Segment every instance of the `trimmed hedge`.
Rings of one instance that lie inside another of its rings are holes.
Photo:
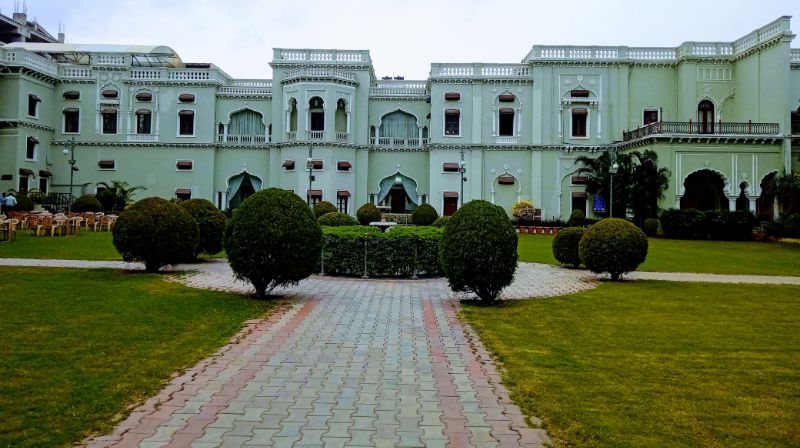
[[[500,207],[483,200],[473,200],[459,208],[444,228],[440,250],[443,268],[449,284],[454,291],[472,291],[482,300],[489,302],[496,300],[503,288],[511,284],[517,265],[517,249],[518,237],[505,211]]]
[[[426,203],[427,204],[422,204],[417,207],[412,214],[411,219],[412,223],[417,226],[429,226],[433,224],[439,217],[438,213],[431,205]]]
[[[224,248],[222,244],[226,222],[226,218],[223,213],[219,210],[207,199],[188,199],[177,204],[184,210],[192,216],[199,226],[199,242],[195,254],[205,253],[211,255],[219,253]]]
[[[658,219],[654,218],[648,218],[644,220],[642,229],[647,236],[650,237],[654,236],[657,234],[659,223]]]
[[[370,203],[366,203],[360,207],[357,211],[356,215],[357,219],[361,225],[369,225],[370,222],[376,222],[381,221],[382,214],[380,210],[375,205]]]
[[[376,227],[363,226],[329,227],[323,228],[324,247],[322,257],[325,274],[359,276],[364,275],[365,243],[367,276],[408,277],[416,274],[420,276],[439,276],[442,272],[438,253],[442,230],[431,227],[395,227],[382,234]]]
[[[764,227],[766,232],[770,235],[775,237],[796,238],[800,238],[800,213],[793,214],[787,214],[781,215],[777,221],[768,223]]]
[[[157,272],[162,266],[177,264],[192,259],[199,241],[199,230],[197,224],[191,215],[170,201],[156,197],[151,197],[140,200],[123,211],[112,228],[114,246],[125,261],[142,261],[147,272]]]
[[[93,195],[83,195],[74,201],[71,207],[72,212],[80,213],[87,212],[98,212],[102,211],[102,205],[97,198]]]
[[[432,225],[434,227],[442,228],[449,222],[450,218],[450,216],[442,216],[438,218],[437,218]]]
[[[321,226],[337,227],[346,226],[355,226],[359,224],[356,219],[346,214],[337,211],[328,213],[319,217],[318,221]]]
[[[258,192],[248,197],[234,213],[225,231],[224,244],[230,265],[237,278],[247,280],[254,285],[257,298],[263,298],[276,287],[281,286],[293,285],[312,274],[319,259],[322,246],[322,233],[320,225],[308,205],[298,196],[291,192],[276,188],[269,188]]]
[[[618,280],[621,275],[627,272],[634,271],[646,258],[648,250],[648,240],[645,234],[633,224],[625,220],[617,218],[607,218],[586,229],[579,245],[579,251],[580,257],[588,269],[595,273],[609,272],[612,280]]]
[[[585,232],[585,228],[581,227],[569,227],[559,231],[552,241],[552,247],[554,258],[561,263],[577,269],[581,265],[581,260],[579,252],[579,244]]]
[[[570,216],[567,222],[567,227],[580,227],[586,225],[586,217],[584,212],[580,210],[576,209],[572,211]]]
[[[315,217],[318,218],[332,212],[337,212],[338,210],[335,205],[330,202],[326,201],[322,201],[314,205],[313,210]]]
[[[725,210],[703,211],[692,209],[670,209],[662,212],[660,218],[661,224],[665,237],[677,239],[743,240],[748,240],[752,238],[752,232],[758,223],[756,218],[750,211],[729,211]]]

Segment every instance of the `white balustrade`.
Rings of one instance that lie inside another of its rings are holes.
[[[128,61],[126,56],[120,55],[104,55],[96,55],[93,62],[97,65],[124,66],[129,65]]]
[[[637,61],[669,61],[677,59],[677,51],[673,48],[629,48],[627,54],[629,59]]]
[[[349,133],[347,132],[338,132],[337,130],[336,135],[336,141],[338,142],[345,143],[349,141]]]
[[[158,134],[147,134],[127,133],[127,141],[130,142],[148,143],[151,142],[158,142],[159,138]]]
[[[203,81],[211,79],[211,75],[209,71],[201,70],[178,70],[174,71],[169,71],[167,78],[168,80],[183,81]]]
[[[341,63],[370,62],[368,51],[332,50],[319,50],[297,49],[275,49],[274,59],[284,61],[299,61],[320,62]]]
[[[498,136],[496,139],[496,143],[499,144],[516,144],[519,142],[519,138],[516,136]]]
[[[356,81],[356,75],[355,73],[333,68],[301,68],[297,69],[294,69],[287,71],[284,77],[285,80],[290,80],[300,78],[330,78],[339,79],[347,81]]]
[[[264,144],[268,141],[265,135],[236,134],[217,134],[217,142],[224,143],[247,145],[255,145]]]
[[[800,63],[800,49],[792,49],[790,55],[790,62],[793,63]]]
[[[272,95],[272,87],[221,87],[218,92],[219,94],[236,95]]]
[[[307,131],[307,134],[308,140],[322,140],[324,137],[324,131]]]
[[[286,141],[288,141],[292,142],[297,140],[297,131],[288,131],[286,137]]]
[[[84,68],[73,66],[61,66],[61,76],[65,78],[78,79],[89,79],[94,78],[93,71],[88,68]]]
[[[53,76],[58,76],[58,65],[51,60],[25,50],[19,49],[4,49],[0,48],[0,58],[9,65],[21,66]]]
[[[157,80],[161,79],[161,75],[162,71],[158,70],[150,69],[139,69],[135,70],[130,70],[130,79],[135,80]]]
[[[427,143],[427,139],[411,138],[383,137],[376,138],[372,137],[370,140],[370,144],[380,146],[408,147],[421,146]]]
[[[231,82],[231,86],[240,87],[265,88],[272,88],[272,80],[244,79],[240,79],[238,80],[234,80]]]

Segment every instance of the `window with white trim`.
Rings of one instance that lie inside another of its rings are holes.
[[[34,137],[29,136],[26,141],[26,160],[33,161],[37,160],[39,141]]]
[[[456,137],[461,135],[460,130],[460,121],[461,123],[460,110],[458,109],[445,109],[444,114],[444,135]]]
[[[194,123],[195,116],[195,112],[191,110],[182,110],[178,112],[178,136],[194,136],[195,122]]]
[[[31,118],[39,118],[39,110],[41,101],[40,97],[34,94],[28,94],[28,110],[27,115]]]
[[[152,126],[152,112],[147,109],[140,109],[136,111],[136,134],[151,134]]]
[[[660,113],[660,109],[656,108],[643,108],[643,113],[642,126],[646,126],[650,124],[658,122],[661,120]]]
[[[587,133],[588,121],[588,109],[584,108],[573,108],[571,111],[571,137],[576,138],[585,138],[589,135]]]
[[[117,109],[113,108],[105,108],[101,111],[102,121],[102,134],[117,134],[118,114]]]
[[[63,110],[63,133],[70,134],[79,133],[80,113],[78,108],[67,108]]]

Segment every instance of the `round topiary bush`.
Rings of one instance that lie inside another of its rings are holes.
[[[580,227],[585,225],[586,219],[585,213],[580,210],[576,209],[572,211],[572,212],[567,222],[567,227]]]
[[[319,217],[318,220],[321,226],[337,227],[346,226],[357,226],[358,224],[356,219],[344,213],[338,212],[331,212],[326,214]]]
[[[648,218],[644,220],[642,229],[646,236],[651,237],[656,235],[658,230],[659,224],[658,219],[654,218]]]
[[[199,243],[196,249],[195,254],[205,253],[211,255],[219,253],[222,249],[222,242],[226,222],[226,218],[223,213],[219,210],[209,201],[205,199],[189,199],[179,203],[180,207],[192,216],[199,226]]]
[[[102,211],[102,205],[97,198],[93,195],[84,195],[75,200],[71,207],[71,211],[79,213],[88,212],[98,212]]]
[[[358,222],[362,225],[369,225],[370,222],[377,222],[381,220],[382,216],[381,212],[375,205],[370,203],[366,203],[359,208],[356,215]]]
[[[414,225],[421,226],[428,226],[433,224],[439,217],[437,212],[432,205],[425,203],[427,204],[422,204],[417,207],[412,214],[411,220]]]
[[[444,228],[440,249],[443,270],[453,291],[472,291],[481,299],[488,302],[494,301],[502,290],[512,282],[517,265],[517,245],[518,237],[508,217],[502,208],[482,200],[475,200],[466,204],[455,213]]]
[[[535,210],[532,202],[527,200],[522,200],[515,202],[512,206],[512,217],[514,222],[520,225],[524,225],[533,222],[534,218],[534,214]]]
[[[602,220],[586,230],[580,242],[579,247],[580,258],[591,271],[597,273],[609,272],[612,280],[618,280],[623,273],[634,271],[646,258],[648,250],[648,241],[646,235],[635,225],[625,220],[617,218],[609,218]]]
[[[449,221],[450,220],[450,216],[442,216],[438,218],[433,222],[432,226],[440,228],[444,227]]]
[[[18,211],[22,212],[27,211],[32,211],[34,208],[34,203],[32,199],[26,195],[21,193],[14,194],[17,204],[13,208],[14,211]]]
[[[175,204],[161,198],[151,197],[139,201],[127,208],[121,213],[112,229],[114,246],[125,261],[142,261],[148,272],[156,272],[163,266],[183,262],[193,257],[199,240],[199,232],[197,223],[188,213]]]
[[[313,209],[315,217],[318,218],[326,214],[339,211],[338,210],[335,205],[330,202],[326,201],[322,201],[314,205]]]
[[[293,193],[282,189],[270,188],[251,195],[234,213],[225,230],[224,245],[231,268],[239,279],[246,280],[253,284],[257,298],[263,298],[276,287],[296,284],[313,273],[320,256],[322,247],[322,230],[312,211],[302,199]]]
[[[569,227],[560,230],[554,238],[552,242],[552,247],[554,258],[561,263],[577,269],[581,265],[581,260],[579,252],[579,244],[585,232],[585,228],[581,227]]]

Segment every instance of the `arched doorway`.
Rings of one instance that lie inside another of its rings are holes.
[[[256,192],[261,190],[262,186],[262,180],[257,176],[251,175],[245,171],[239,174],[233,176],[228,179],[227,202],[227,207],[231,209],[237,208],[250,196]]]
[[[729,208],[729,202],[725,194],[725,182],[722,176],[717,172],[710,170],[701,170],[691,174],[685,178],[684,183],[685,191],[680,203],[680,209],[717,210]]]
[[[710,100],[703,100],[698,105],[698,124],[700,133],[706,134],[710,134],[714,132],[714,122],[715,118],[714,105]]]
[[[759,197],[756,202],[756,208],[758,219],[768,221],[774,221],[776,218],[776,184],[777,172],[772,172],[763,178],[760,184],[760,188],[761,192]]]
[[[416,181],[398,172],[396,174],[385,178],[380,183],[380,191],[377,198],[378,206],[385,207],[392,213],[406,213],[419,204],[419,200],[417,192],[417,185]]]

